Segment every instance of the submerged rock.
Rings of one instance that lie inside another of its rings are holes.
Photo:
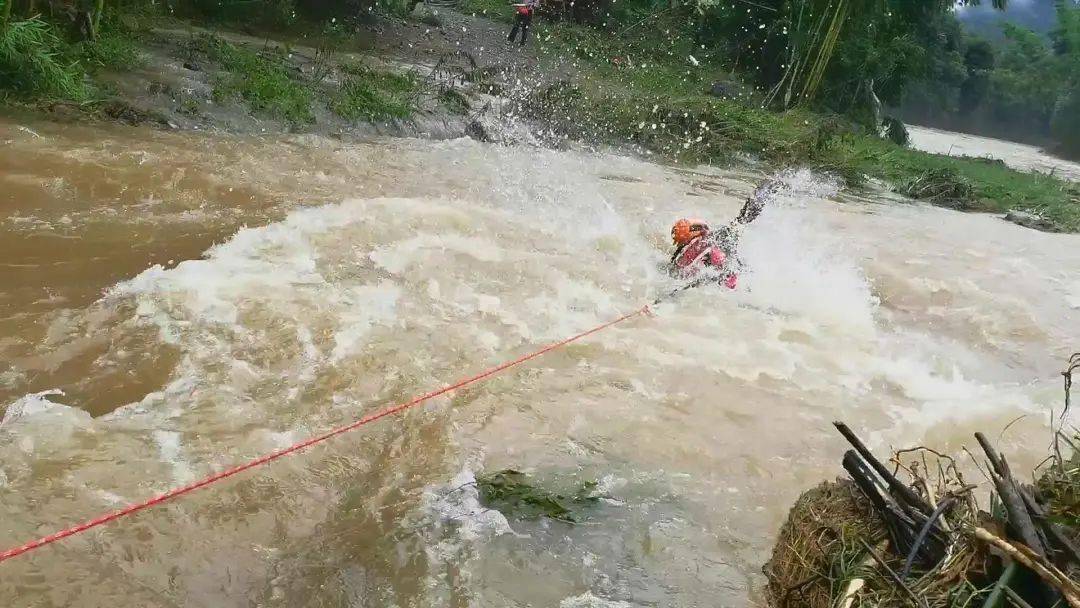
[[[484,125],[479,120],[472,120],[465,126],[465,135],[475,140],[482,142],[492,142],[493,139]]]
[[[410,17],[415,20],[434,27],[442,27],[443,21],[436,10],[423,2],[418,2],[410,12]]]
[[[1002,218],[1006,220],[1025,227],[1047,232],[1062,232],[1061,228],[1053,221],[1033,213],[1016,210],[1011,210]]]

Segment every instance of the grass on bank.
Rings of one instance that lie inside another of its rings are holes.
[[[52,25],[36,17],[30,19],[14,21],[0,29],[0,93],[20,98],[41,97],[82,101],[90,94],[83,81],[84,72],[72,50],[57,33]]]
[[[761,109],[761,94],[721,67],[715,57],[660,25],[648,24],[623,36],[562,23],[540,23],[535,40],[548,67],[570,61],[576,75],[572,84],[559,84],[537,94],[530,110],[560,125],[573,136],[619,142],[630,141],[667,158],[695,162],[725,163],[740,155],[750,155],[775,165],[800,164],[838,175],[853,186],[868,177],[882,180],[898,191],[937,204],[970,211],[1003,212],[1013,209],[1034,212],[1052,221],[1063,230],[1080,231],[1080,185],[1044,175],[1025,173],[982,159],[949,157],[916,151],[870,135],[849,120],[804,109],[778,112]],[[716,82],[722,83],[715,95],[710,93]]]
[[[42,99],[81,102],[91,100],[98,93],[87,78],[87,73],[102,69],[123,70],[138,66],[139,57],[137,40],[139,33],[137,29],[108,13],[102,20],[95,40],[71,43],[63,37],[59,26],[39,16],[23,19],[14,19],[0,29],[0,95],[26,101]]]
[[[278,48],[255,52],[210,35],[203,35],[193,40],[196,47],[224,69],[224,73],[218,78],[213,91],[215,101],[220,102],[237,97],[245,101],[253,112],[266,114],[296,124],[308,124],[314,121],[311,105],[314,97],[311,89],[293,78],[287,59],[287,52]]]
[[[464,13],[497,21],[509,23],[513,21],[515,17],[515,11],[509,0],[463,0],[460,6],[460,10]]]
[[[415,111],[414,98],[419,84],[414,76],[375,71],[359,64],[346,64],[341,67],[345,75],[338,94],[331,99],[330,108],[341,117],[352,120],[362,119],[371,121],[408,118]]]
[[[144,32],[115,15],[108,15],[102,20],[96,40],[78,43],[76,46],[81,56],[83,64],[89,72],[101,68],[121,71],[131,69],[140,65],[139,41]]]
[[[409,118],[417,110],[415,101],[420,84],[414,75],[381,71],[353,62],[328,64],[322,68],[322,75],[307,77],[289,62],[289,52],[281,48],[266,49],[256,52],[228,42],[210,34],[194,39],[196,48],[225,70],[215,86],[214,95],[218,102],[237,97],[244,100],[253,112],[262,113],[300,125],[309,124],[315,121],[312,105],[315,99],[327,93],[323,85],[329,86],[327,106],[334,113],[348,120],[378,121]],[[326,77],[328,72],[339,72],[338,85],[330,84],[333,80]]]

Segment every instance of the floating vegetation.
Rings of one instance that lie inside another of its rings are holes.
[[[559,493],[539,487],[530,482],[524,473],[509,468],[494,473],[478,476],[476,481],[479,493],[480,501],[485,507],[500,511],[505,516],[520,519],[535,519],[544,517],[569,523],[577,523],[585,510],[599,502],[601,497],[597,492],[597,483],[593,481],[584,481],[570,494]]]

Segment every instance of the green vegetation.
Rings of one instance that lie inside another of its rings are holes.
[[[563,494],[540,488],[529,482],[525,474],[515,470],[508,469],[477,477],[477,483],[481,503],[488,508],[498,510],[506,516],[524,519],[533,519],[544,517],[575,524],[580,518],[583,510],[597,503],[601,497],[596,495],[597,483],[590,481],[582,483],[570,494]]]
[[[194,35],[179,59],[189,64],[211,68],[214,101],[240,100],[254,113],[282,120],[297,127],[315,122],[314,99],[324,98],[329,109],[348,120],[406,119],[416,111],[420,84],[414,76],[391,74],[354,65],[339,65],[330,49],[347,48],[359,18],[376,4],[306,0],[186,0],[169,5],[179,15],[213,24],[234,24],[270,30],[285,30],[317,43],[318,50],[309,70],[291,57],[289,46],[267,45],[258,50],[211,34]],[[0,20],[7,25],[0,26],[0,95],[30,102],[44,100],[97,101],[109,97],[112,85],[95,83],[92,77],[102,70],[126,71],[140,64],[139,47],[155,18],[162,18],[160,6],[136,1],[123,5],[123,13],[100,10],[79,14],[80,31],[73,34],[64,22],[16,15]],[[193,99],[179,99],[176,111],[188,116],[199,115],[199,103]],[[438,95],[455,112],[462,112],[464,99],[451,93]],[[0,17],[11,7],[0,3]]]
[[[453,113],[463,115],[469,113],[470,105],[468,99],[458,90],[451,88],[444,88],[438,94],[439,100],[443,106]]]
[[[1080,529],[1080,449],[1073,449],[1071,457],[1067,459],[1063,458],[1054,462],[1054,466],[1050,466],[1039,480],[1038,487],[1041,495],[1045,497],[1050,507],[1050,516],[1058,523],[1076,529]],[[1071,439],[1065,438],[1067,442],[1075,446],[1080,442],[1080,436],[1075,436]]]
[[[1080,65],[1080,8],[1068,1],[1057,0],[1058,25],[1047,37],[1007,23],[1003,27],[1004,41],[996,46],[987,40],[962,34],[957,27],[940,30],[946,42],[930,59],[934,67],[930,74],[905,96],[903,107],[906,114],[933,124],[1040,144],[1049,144],[1059,153],[1080,159]]]
[[[99,19],[94,29],[94,37],[72,42],[62,35],[63,28],[35,14],[29,18],[19,19],[9,16],[0,20],[5,25],[0,25],[0,95],[7,95],[22,99],[55,99],[81,102],[93,98],[96,93],[86,80],[86,71],[104,68],[123,70],[133,68],[139,62],[136,40],[137,32],[117,20],[110,18]],[[10,10],[12,2],[7,2],[3,10]]]
[[[0,28],[0,92],[22,97],[38,96],[79,101],[87,98],[88,92],[84,84],[82,71],[72,55],[72,51],[62,40],[51,25],[38,18],[9,22]]]
[[[349,120],[364,119],[370,121],[392,119],[405,119],[414,112],[414,99],[418,84],[413,75],[403,75],[375,71],[360,65],[347,65],[341,67],[346,75],[342,82],[339,93],[330,101],[330,108],[339,115]]]
[[[287,52],[281,49],[270,49],[257,53],[230,43],[214,36],[205,35],[198,38],[195,46],[204,52],[209,59],[218,63],[226,70],[226,74],[219,79],[214,90],[214,97],[220,101],[235,96],[242,98],[253,111],[284,119],[294,124],[311,123],[314,119],[311,108],[314,93],[309,87],[293,78],[286,60]]]
[[[907,149],[895,120],[880,119],[886,137],[879,136],[872,106],[856,103],[846,109],[829,95],[829,104],[804,100],[786,109],[771,89],[756,83],[758,75],[738,72],[725,52],[701,48],[682,16],[667,14],[648,18],[646,25],[622,37],[590,27],[558,23],[541,25],[538,35],[547,64],[553,66],[569,60],[579,74],[572,84],[563,82],[538,93],[525,106],[532,114],[553,121],[572,136],[634,143],[665,157],[694,162],[728,162],[741,155],[750,155],[776,165],[798,164],[836,174],[855,186],[867,177],[882,180],[904,194],[933,203],[971,211],[1004,212],[1013,209],[1039,213],[1063,229],[1080,231],[1080,187],[1048,176],[1021,173],[982,159],[950,158]],[[849,91],[859,87],[826,70],[819,85],[826,90]]]
[[[513,21],[515,13],[509,0],[463,0],[460,8],[463,12],[490,19],[509,23]]]
[[[93,41],[84,41],[76,45],[82,56],[83,63],[88,70],[99,68],[105,68],[117,70],[124,70],[131,69],[140,63],[138,47],[139,32],[118,19],[112,18],[105,18],[102,22]]]

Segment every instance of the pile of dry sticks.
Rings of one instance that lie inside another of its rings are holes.
[[[880,461],[850,428],[838,421],[835,426],[851,446],[841,461],[849,477],[804,493],[792,509],[765,573],[769,581],[767,593],[771,607],[848,608],[855,606],[915,606],[919,608],[959,607],[1080,608],[1080,430],[1064,431],[1072,373],[1080,369],[1080,353],[1071,358],[1065,372],[1066,408],[1054,421],[1052,453],[1038,469],[1035,482],[1027,485],[1015,477],[1006,458],[981,432],[975,435],[984,457],[976,460],[992,487],[987,510],[980,509],[974,496],[977,486],[967,483],[954,458],[925,447],[898,451],[890,460],[891,467]]]

